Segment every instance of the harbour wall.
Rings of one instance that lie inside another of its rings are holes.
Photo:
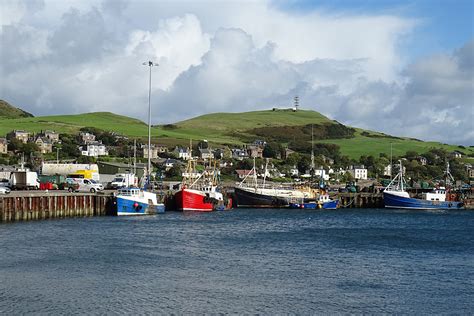
[[[46,194],[14,195],[0,197],[0,223],[19,221],[38,220],[60,218],[98,216],[113,215],[116,211],[114,196],[86,194],[44,193]]]
[[[340,208],[383,208],[384,206],[383,197],[383,193],[364,193],[339,193],[332,197],[336,199],[339,198]]]

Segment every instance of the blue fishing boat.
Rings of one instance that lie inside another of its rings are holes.
[[[403,168],[400,160],[400,170],[396,177],[393,179],[383,192],[384,204],[386,208],[417,209],[459,209],[464,206],[463,202],[455,201],[455,195],[448,194],[448,190],[443,187],[437,188],[431,192],[423,193],[421,199],[410,197],[409,193],[405,190],[406,186],[403,176]],[[450,176],[449,169],[449,163],[446,171],[447,177]]]
[[[311,201],[291,202],[289,205],[290,208],[299,209],[335,209],[337,208],[339,204],[339,200],[331,200],[328,194],[320,194],[317,199],[318,200]]]
[[[118,190],[117,198],[117,215],[121,216],[124,215],[147,215],[161,213],[165,213],[165,207],[163,203],[158,203],[156,194],[151,192],[145,191],[139,188],[126,188]]]

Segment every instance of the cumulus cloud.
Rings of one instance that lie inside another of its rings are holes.
[[[148,68],[140,64],[150,59],[161,64],[153,70],[153,123],[168,123],[211,112],[255,110],[290,105],[293,97],[299,94],[302,107],[316,110],[344,123],[398,135],[467,144],[473,141],[472,117],[474,46],[473,41],[451,53],[435,55],[406,65],[406,58],[398,47],[400,41],[416,27],[418,21],[397,16],[378,15],[330,14],[315,10],[305,13],[290,13],[279,10],[267,2],[250,2],[245,4],[213,2],[196,4],[187,2],[165,3],[155,2],[95,0],[66,2],[47,0],[34,2],[6,1],[9,19],[2,19],[0,38],[2,45],[1,56],[2,98],[37,115],[107,111],[147,119]]]

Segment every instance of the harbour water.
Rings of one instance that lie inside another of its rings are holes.
[[[97,217],[0,224],[0,314],[91,314],[222,313],[283,314],[350,313],[471,314],[474,309],[474,211],[411,211],[376,209],[345,209],[328,211],[300,210],[259,210],[240,209],[226,212],[186,213],[171,212],[163,215],[137,217]]]

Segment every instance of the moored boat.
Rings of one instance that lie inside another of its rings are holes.
[[[291,202],[289,205],[290,208],[299,209],[337,209],[339,204],[339,200],[332,200],[327,193],[324,193],[319,195],[317,200],[309,201]]]
[[[448,190],[443,187],[436,189],[431,192],[423,193],[421,199],[410,197],[409,193],[406,191],[406,187],[404,183],[402,162],[400,160],[400,170],[396,177],[393,179],[383,192],[384,204],[386,208],[417,209],[459,209],[464,206],[463,202],[451,200]],[[449,168],[449,164],[446,172],[450,177]]]
[[[121,216],[124,215],[147,215],[151,214],[164,213],[165,209],[164,204],[157,201],[157,197],[154,193],[142,190],[138,188],[122,188],[124,189],[119,189],[116,197],[117,201],[117,215]]]
[[[183,178],[183,182],[180,189],[176,192],[174,196],[177,211],[192,211],[207,212],[219,209],[219,211],[224,203],[223,194],[217,189],[217,171],[215,167],[211,169],[206,170],[199,174],[195,170],[194,161],[190,160],[185,174],[188,176]]]
[[[302,188],[286,187],[280,184],[276,184],[270,185],[266,183],[266,176],[264,178],[262,183],[258,183],[256,173],[255,162],[254,160],[254,165],[250,172],[244,178],[234,189],[237,205],[238,207],[257,208],[275,208],[288,207],[291,200],[307,200],[315,197],[314,196],[311,190],[303,190]],[[253,183],[249,185],[246,181],[249,175],[253,175]],[[265,170],[268,169],[265,165]],[[265,175],[267,174],[266,170]]]

